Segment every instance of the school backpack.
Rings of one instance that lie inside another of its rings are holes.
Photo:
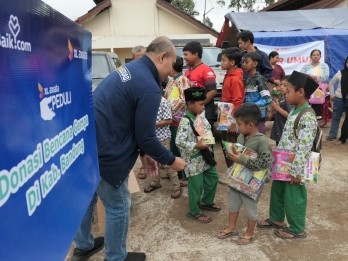
[[[323,133],[319,126],[318,125],[316,134],[311,151],[315,152],[320,153],[322,147],[322,143]],[[304,113],[309,112],[313,113],[315,116],[316,114],[312,107],[308,107],[299,112],[295,120],[294,124],[294,128],[295,137],[298,137],[298,125],[301,117]]]

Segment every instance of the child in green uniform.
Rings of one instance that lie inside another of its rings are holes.
[[[178,129],[176,139],[176,144],[180,151],[182,157],[186,163],[185,173],[188,178],[189,212],[187,217],[196,220],[202,223],[209,223],[212,219],[201,213],[201,209],[212,211],[219,211],[221,210],[214,202],[218,181],[218,174],[214,166],[216,164],[208,150],[210,149],[201,137],[204,136],[212,136],[211,127],[207,119],[202,115],[201,115],[204,110],[204,102],[206,98],[205,89],[203,88],[196,87],[184,90],[186,105],[185,115],[181,120]],[[202,155],[204,151],[210,155],[212,163],[208,164],[205,160]]]
[[[316,134],[317,128],[317,124],[316,115],[311,112],[305,112],[301,117],[295,135],[294,125],[297,115],[304,109],[310,106],[308,102],[309,97],[316,89],[318,85],[312,78],[300,72],[294,71],[288,80],[288,90],[286,96],[287,102],[296,108],[289,114],[281,139],[278,146],[278,150],[292,152],[295,154],[290,171],[291,182],[273,180],[271,191],[270,208],[269,212],[270,217],[258,223],[258,227],[265,228],[279,228],[275,231],[275,235],[283,239],[290,239],[305,238],[307,235],[305,231],[305,223],[307,203],[307,196],[306,187],[301,184],[301,178],[304,174],[304,168],[311,151]],[[285,216],[290,226],[286,228],[284,222]]]
[[[261,112],[258,106],[252,103],[246,103],[237,109],[234,115],[239,127],[240,134],[237,139],[237,143],[241,144],[246,147],[254,150],[257,154],[257,158],[248,158],[240,153],[236,154],[229,154],[233,161],[243,165],[250,170],[257,171],[270,168],[273,162],[272,150],[268,142],[268,138],[263,134],[258,131],[258,126],[261,121]],[[221,239],[231,236],[236,236],[240,233],[237,232],[237,221],[241,206],[243,205],[248,218],[246,232],[237,239],[236,243],[240,245],[245,245],[251,243],[257,237],[254,231],[258,218],[258,199],[255,200],[240,192],[232,188],[230,188],[228,200],[229,210],[229,226],[219,231],[217,237]]]

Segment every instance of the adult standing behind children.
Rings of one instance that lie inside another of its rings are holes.
[[[279,53],[275,51],[273,51],[269,53],[269,60],[273,70],[271,81],[276,85],[280,85],[280,81],[284,78],[285,74],[284,69],[278,64],[277,64],[279,61]]]
[[[164,96],[171,105],[172,113],[172,117],[173,121],[170,127],[171,134],[170,149],[176,157],[181,157],[180,152],[175,143],[176,134],[181,119],[184,115],[185,111],[185,101],[184,90],[190,87],[190,83],[187,77],[183,75],[183,58],[177,55],[176,60],[177,61],[173,64],[173,68],[169,75],[169,76],[173,78],[169,80],[164,91]],[[184,187],[187,186],[187,182],[184,171],[179,171],[178,176],[180,180],[180,185]]]
[[[311,95],[318,87],[318,83],[313,79],[307,75],[296,71],[294,71],[288,80],[288,91],[286,97],[288,103],[295,106],[295,109],[290,113],[286,122],[282,136],[277,149],[281,151],[286,151],[294,154],[294,158],[290,170],[290,174],[291,182],[274,180],[272,183],[270,203],[269,218],[263,220],[258,223],[258,227],[265,228],[279,228],[275,231],[275,235],[283,239],[290,239],[305,238],[307,235],[305,231],[305,227],[307,203],[307,193],[305,185],[301,184],[301,180],[304,176],[304,170],[311,152],[317,129],[317,121],[314,112],[308,111],[304,112],[299,120],[297,129],[293,130],[297,117],[301,111],[310,107],[308,101]],[[285,216],[290,226],[286,227],[284,222]]]
[[[339,124],[343,113],[345,111],[345,107],[348,107],[347,95],[348,91],[348,56],[344,63],[343,69],[337,72],[329,83],[329,89],[330,93],[331,101],[333,101],[333,117],[329,135],[327,138],[328,141],[332,141],[336,139],[338,132],[339,128]],[[337,82],[337,89],[334,88]],[[344,128],[342,128],[344,134]],[[347,131],[348,133],[348,128]]]
[[[256,68],[256,72],[257,71],[270,82],[274,83],[273,82],[272,75],[273,74],[273,70],[271,65],[269,61],[268,55],[264,52],[260,50],[255,46],[254,45],[254,36],[252,32],[247,30],[238,33],[237,37],[239,48],[246,52],[247,53],[253,52],[258,53],[259,57],[260,55],[260,60]],[[244,77],[245,80],[248,77],[247,72],[245,72]]]
[[[300,72],[304,73],[308,75],[317,82],[320,83],[326,83],[329,77],[329,66],[324,62],[320,62],[321,56],[321,51],[317,49],[315,49],[311,51],[310,56],[311,62],[306,64],[301,68]],[[312,107],[316,113],[316,115],[318,119],[322,119],[323,113],[323,104],[311,104]],[[323,121],[327,121],[327,119],[323,119]],[[326,94],[326,89],[324,94],[325,96]]]
[[[185,76],[189,79],[191,87],[197,87],[204,88],[206,92],[205,109],[205,117],[209,122],[213,131],[214,122],[216,118],[215,113],[214,98],[217,94],[216,87],[216,76],[213,70],[207,65],[203,63],[201,59],[203,51],[201,44],[198,42],[195,41],[187,43],[183,49],[184,58],[188,67],[189,67],[185,72]]]
[[[243,104],[244,100],[244,94],[245,92],[243,78],[243,72],[241,68],[239,68],[242,57],[242,54],[239,48],[233,47],[222,50],[221,61],[221,69],[226,70],[226,74],[223,82],[222,91],[221,102],[233,103],[233,107],[232,116],[237,109]],[[221,139],[231,142],[236,142],[237,138],[237,134],[235,133],[235,129],[232,123],[227,131],[221,131]],[[229,168],[233,163],[230,158],[226,155],[226,151],[223,150],[226,162]]]
[[[76,245],[73,254],[72,260],[86,260],[95,253],[101,250],[105,240],[101,237],[94,239],[91,233],[91,226],[93,218],[93,212],[98,195],[102,201],[106,211],[105,252],[107,261],[142,260],[146,258],[144,253],[127,253],[126,245],[130,211],[130,195],[127,183],[129,171],[134,165],[139,153],[139,148],[154,159],[162,164],[169,165],[175,170],[182,170],[185,166],[184,160],[176,157],[160,143],[155,134],[155,126],[157,113],[161,98],[160,82],[166,78],[171,70],[176,58],[175,48],[171,41],[166,37],[161,36],[152,41],[148,47],[145,54],[141,59],[127,64],[119,68],[102,81],[94,94],[94,109],[97,141],[99,165],[101,180],[87,210],[77,234],[74,240]]]

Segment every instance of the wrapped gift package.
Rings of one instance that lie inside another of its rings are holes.
[[[291,163],[296,155],[289,152],[274,150],[273,152],[274,158],[274,163],[272,167],[272,179],[275,180],[286,181],[290,181],[290,170],[292,165]],[[320,161],[320,153],[311,152],[303,171],[304,175],[302,179],[302,183],[314,183],[314,184],[318,182],[319,169]]]
[[[257,200],[262,190],[268,169],[264,170],[256,171],[252,171],[248,169],[243,165],[238,163],[234,163],[222,176],[220,180],[223,183],[239,191],[253,199]],[[241,152],[241,154],[249,158],[257,156],[256,152],[237,143],[233,145]],[[224,141],[223,140],[223,144],[227,152],[231,152],[231,143]]]
[[[217,130],[223,131],[227,131],[232,122],[235,122],[234,117],[233,119],[232,113],[234,106],[232,103],[220,102],[217,103],[218,113],[218,117],[217,124],[218,122]]]

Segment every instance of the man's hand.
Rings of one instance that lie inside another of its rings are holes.
[[[171,166],[171,168],[175,170],[176,171],[180,171],[184,169],[186,165],[186,164],[181,158],[177,157],[176,157],[174,162]]]
[[[153,176],[158,176],[158,166],[157,162],[147,155],[143,155],[145,156],[141,157],[141,160],[143,168],[144,168],[147,175],[150,176],[155,177]]]
[[[202,150],[207,149],[209,148],[209,144],[208,146],[206,143],[204,143],[203,139],[200,139],[197,143],[195,147],[197,150]]]
[[[240,159],[241,153],[239,152],[236,154],[235,155],[232,151],[231,153],[228,153],[228,155],[233,161],[234,162],[238,163]]]

